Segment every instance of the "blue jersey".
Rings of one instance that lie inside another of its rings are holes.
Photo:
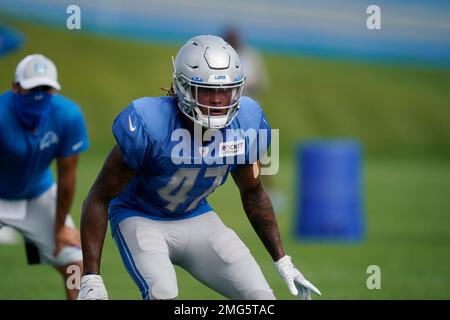
[[[0,198],[7,199],[27,199],[37,197],[50,188],[54,181],[50,168],[51,163],[53,159],[67,157],[86,150],[89,144],[86,127],[81,111],[75,103],[58,94],[52,95],[50,108],[41,125],[34,130],[29,130],[24,128],[13,110],[13,93],[9,91],[0,96]]]
[[[113,126],[113,134],[123,154],[124,162],[137,173],[118,197],[112,200],[109,207],[109,217],[114,230],[116,224],[130,216],[141,216],[157,220],[176,220],[190,218],[212,210],[206,199],[217,187],[224,183],[229,172],[242,165],[247,165],[255,162],[265,153],[270,142],[270,128],[261,108],[257,102],[247,97],[242,97],[239,111],[231,123],[225,129],[210,131],[211,135],[206,144],[201,142],[201,130],[199,130],[200,141],[186,124],[187,119],[178,108],[176,99],[172,97],[147,97],[133,101],[115,120]]]

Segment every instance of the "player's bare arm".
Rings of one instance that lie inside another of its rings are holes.
[[[274,261],[276,268],[292,294],[296,295],[300,294],[303,299],[311,300],[311,291],[320,295],[320,291],[304,277],[292,263],[290,257],[286,255],[282,247],[280,233],[270,198],[264,189],[260,177],[259,162],[254,164],[242,167],[232,172],[233,179],[239,188],[243,205],[245,212],[253,227]]]
[[[78,159],[78,155],[73,155],[71,156],[57,159],[57,170],[58,180],[56,209],[55,230],[55,256],[58,255],[62,248],[66,246],[80,246],[80,239],[79,232],[75,229],[65,225],[65,222],[73,201],[76,183],[76,170]]]
[[[277,261],[285,255],[282,245],[278,226],[270,198],[264,189],[260,178],[259,169],[259,163],[242,167],[232,172],[233,179],[240,190],[242,203],[246,214],[253,227],[274,261]]]
[[[123,161],[122,153],[117,145],[115,146],[108,156],[100,172],[83,205],[81,221],[81,240],[83,253],[84,273],[99,273],[102,250],[108,221],[107,213],[110,200],[117,196],[129,182],[135,174]]]
[[[83,255],[84,273],[82,280],[78,297],[79,300],[102,300],[109,299],[100,273],[100,267],[102,251],[108,222],[108,206],[110,201],[119,194],[122,190],[129,182],[135,174],[123,161],[123,157],[119,147],[116,145],[109,154],[83,205],[81,220],[81,239]]]

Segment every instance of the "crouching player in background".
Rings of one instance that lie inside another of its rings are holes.
[[[13,228],[23,235],[29,264],[45,263],[53,266],[63,276],[65,285],[68,276],[66,270],[69,265],[77,265],[82,269],[82,256],[79,233],[75,228],[69,213],[75,190],[76,167],[79,153],[89,148],[86,126],[79,107],[74,103],[56,92],[61,89],[57,79],[57,70],[53,62],[42,55],[34,54],[24,58],[17,66],[12,90],[0,95],[0,227],[5,225]],[[55,183],[49,166],[55,158],[57,162],[57,185]],[[77,289],[69,289],[65,286],[68,299],[75,299],[79,293]]]
[[[84,273],[78,299],[107,299],[107,294],[100,272],[101,255],[109,215],[112,233],[121,254],[125,267],[139,288],[144,299],[176,299],[178,290],[174,264],[182,267],[205,285],[230,299],[275,299],[273,293],[254,258],[235,232],[226,227],[207,202],[206,197],[225,181],[230,172],[240,191],[245,212],[253,227],[275,262],[275,266],[292,293],[310,300],[311,292],[320,293],[294,266],[282,247],[278,228],[271,202],[260,181],[259,158],[267,149],[270,138],[270,128],[258,103],[247,97],[241,97],[244,80],[238,55],[232,47],[221,38],[213,36],[198,36],[188,41],[179,51],[174,62],[173,95],[168,97],[141,98],[132,102],[116,119],[113,125],[113,131],[117,144],[110,153],[84,204],[81,223],[81,237],[84,260]]]

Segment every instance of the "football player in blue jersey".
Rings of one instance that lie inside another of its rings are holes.
[[[274,261],[276,268],[292,293],[306,299],[311,299],[311,292],[320,293],[294,266],[282,247],[280,235],[271,202],[260,181],[259,159],[266,151],[270,141],[270,127],[258,103],[250,98],[241,96],[245,78],[236,51],[221,38],[214,36],[198,36],[188,41],[180,50],[174,61],[172,96],[142,98],[134,101],[114,120],[113,131],[117,144],[111,151],[84,204],[81,222],[81,237],[85,270],[81,283],[78,299],[107,299],[107,292],[100,274],[100,261],[108,218],[113,236],[128,272],[140,290],[143,299],[176,299],[178,290],[174,265],[182,267],[208,287],[231,299],[275,299],[274,295],[254,258],[235,232],[224,225],[206,199],[231,174],[240,191],[243,206],[249,220]]]
[[[79,232],[75,228],[69,213],[75,191],[76,169],[79,153],[86,150],[89,144],[85,122],[79,107],[73,102],[56,92],[61,88],[57,78],[57,68],[51,60],[40,54],[33,54],[24,58],[17,66],[12,90],[0,94],[0,227],[6,225],[19,231],[25,239],[27,256],[29,264],[42,263],[49,264],[56,268],[66,281],[68,277],[67,270],[68,265],[78,265],[82,271],[82,256]],[[79,291],[65,286],[68,299],[75,299]],[[53,160],[57,162],[57,183],[55,183],[50,167]]]

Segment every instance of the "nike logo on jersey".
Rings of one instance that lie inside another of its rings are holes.
[[[132,123],[130,115],[128,118],[129,118],[129,128],[131,132],[134,132],[136,130],[136,126],[133,126]]]
[[[84,142],[83,140],[81,141],[76,144],[72,146],[72,150],[74,151],[78,150],[83,144]]]

